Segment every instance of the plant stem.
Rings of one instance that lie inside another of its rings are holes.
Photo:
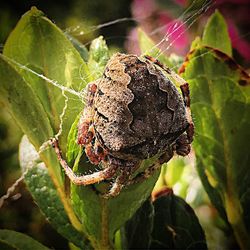
[[[101,223],[102,227],[101,232],[101,239],[99,249],[101,250],[105,249],[106,250],[110,250],[114,249],[112,245],[110,243],[109,234],[108,215],[109,215],[108,211],[107,200],[103,198],[102,197],[101,202],[102,211],[101,218],[102,222]]]
[[[247,231],[242,218],[242,208],[240,203],[238,199],[234,196],[228,196],[228,194],[225,194],[225,207],[229,223],[230,223],[234,232],[234,234],[239,245],[242,250],[249,249],[250,249],[250,235]]]

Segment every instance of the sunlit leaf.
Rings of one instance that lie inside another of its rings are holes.
[[[88,60],[89,54],[87,48],[82,43],[72,36],[70,34],[66,33],[65,34],[66,36],[71,42],[75,48],[79,53],[84,61],[87,62]]]
[[[32,6],[31,10],[24,14],[8,38],[3,51],[4,55],[12,59],[13,64],[33,90],[38,97],[50,121],[54,134],[58,133],[61,124],[63,131],[60,138],[62,148],[65,149],[66,147],[67,136],[72,123],[82,108],[81,100],[79,96],[73,94],[69,94],[67,90],[63,93],[69,97],[62,124],[61,123],[60,116],[63,112],[65,105],[65,98],[60,88],[53,86],[53,83],[62,87],[66,87],[79,92],[84,88],[89,81],[89,72],[86,64],[83,60],[78,52],[64,34],[57,26],[44,16],[42,12]],[[49,80],[46,81],[44,77]]]
[[[209,46],[218,49],[223,52],[230,56],[232,56],[232,48],[230,38],[228,32],[226,23],[223,17],[219,12],[220,11],[216,11],[209,19],[206,26],[204,30],[202,41],[203,45]]]
[[[15,84],[16,80],[10,81],[11,72],[7,72],[3,68],[4,78],[6,83],[4,89],[4,97],[13,115],[38,152],[41,145],[57,134],[60,134],[60,145],[63,151],[66,152],[66,143],[69,130],[73,122],[83,107],[80,93],[89,81],[89,72],[86,64],[78,52],[60,29],[55,24],[45,17],[43,13],[32,6],[31,10],[24,14],[8,38],[3,51],[4,55],[9,58],[8,61],[21,76],[22,80],[26,84]],[[45,163],[53,180],[56,185],[63,203],[72,223],[79,228],[79,223],[74,214],[64,192],[62,171],[59,163],[51,149],[41,152],[41,158]]]
[[[99,37],[93,40],[90,46],[89,54],[89,58],[88,65],[91,72],[91,78],[94,80],[98,79],[102,75],[104,71],[104,67],[106,66],[107,62],[109,59],[109,51],[105,41],[102,36]]]
[[[175,158],[168,164],[165,175],[166,182],[169,187],[173,187],[176,182],[178,182],[180,179],[184,170],[186,163],[183,158]]]
[[[1,86],[0,90],[1,100],[5,103],[9,110],[15,118],[22,129],[31,139],[32,137],[32,143],[38,148],[47,138],[47,136],[52,136],[53,133],[49,121],[48,117],[43,108],[37,96],[29,85],[21,76],[11,64],[8,58],[4,57],[0,54],[0,64]]]
[[[30,86],[20,75],[16,70],[10,63],[8,59],[0,55],[0,67],[1,83],[0,93],[1,99],[5,104],[8,109],[19,125],[24,133],[30,138],[30,140],[36,148],[39,148],[42,143],[48,139],[46,138],[53,136],[53,132],[47,115],[37,96]],[[61,173],[55,156],[48,151],[46,151],[43,156],[46,162],[50,162],[53,172],[58,178],[60,180]]]
[[[250,171],[249,167],[250,163],[249,153],[250,141],[246,138],[250,138],[250,76],[230,58],[225,54],[219,51],[206,47],[200,47],[188,55],[184,70],[183,76],[191,86],[191,96],[192,100],[191,105],[192,112],[195,119],[195,139],[193,143],[196,155],[197,163],[197,167],[204,186],[211,200],[225,220],[229,222],[233,228],[237,239],[240,245],[245,247],[249,246],[249,239],[246,227],[249,229],[249,209],[250,199],[249,195]]]
[[[232,53],[231,43],[228,35],[226,23],[219,12],[215,12],[208,22],[204,32],[203,39],[193,47],[182,67],[180,72],[184,72],[183,76],[191,86],[191,107],[193,115],[195,118],[195,140],[193,144],[195,150],[197,162],[197,168],[203,184],[212,202],[218,210],[223,219],[231,225],[238,243],[242,249],[247,249],[250,247],[249,234],[249,220],[250,194],[248,184],[250,181],[250,173],[249,142],[250,134],[249,130],[250,124],[250,77],[233,59],[229,57]]]
[[[82,148],[77,144],[77,137],[78,127],[77,127],[80,117],[80,113],[76,118],[72,126],[68,135],[67,146],[67,151],[66,153],[67,161],[70,163],[77,158],[78,155],[81,150],[82,152]]]

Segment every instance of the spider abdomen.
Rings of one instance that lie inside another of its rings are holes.
[[[94,99],[94,113],[93,122],[96,138],[109,154],[120,159],[128,160],[137,159],[145,159],[165,150],[173,142],[187,129],[188,123],[185,112],[185,107],[183,99],[172,82],[150,61],[146,59],[143,60],[134,55],[127,55],[118,53],[111,58],[106,67],[102,78],[97,81],[97,90]]]

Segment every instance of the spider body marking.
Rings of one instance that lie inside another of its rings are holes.
[[[141,57],[117,53],[108,62],[102,77],[96,81],[88,84],[87,88],[86,105],[81,115],[78,127],[78,144],[85,147],[85,152],[91,163],[95,165],[101,164],[103,169],[92,174],[80,176],[76,176],[62,157],[57,141],[52,141],[58,157],[69,178],[77,185],[87,185],[100,182],[107,179],[116,178],[106,197],[113,197],[119,194],[123,187],[150,177],[163,163],[171,159],[174,152],[182,156],[189,154],[194,131],[190,108],[189,84],[157,60],[149,56]],[[137,176],[132,177],[142,161],[157,154],[161,155],[160,160]],[[168,74],[173,74],[174,78],[181,80],[181,87],[182,96],[171,81],[163,72],[164,70]]]

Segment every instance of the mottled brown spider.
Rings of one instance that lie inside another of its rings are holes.
[[[58,158],[66,173],[72,182],[78,185],[87,185],[97,183],[117,176],[106,197],[111,197],[119,194],[123,186],[140,181],[151,176],[163,163],[171,159],[174,152],[185,157],[190,151],[190,145],[193,139],[194,129],[190,109],[189,85],[183,79],[155,59],[149,56],[141,57],[117,53],[108,62],[102,77],[96,81],[88,84],[87,88],[86,105],[81,115],[78,127],[78,144],[85,147],[85,153],[92,164],[97,165],[101,164],[103,170],[88,175],[76,176],[63,158],[57,140],[53,139],[52,143]],[[133,178],[132,177],[142,161],[157,154],[161,156],[155,164]],[[180,84],[182,96],[172,82],[163,71],[164,71]]]

